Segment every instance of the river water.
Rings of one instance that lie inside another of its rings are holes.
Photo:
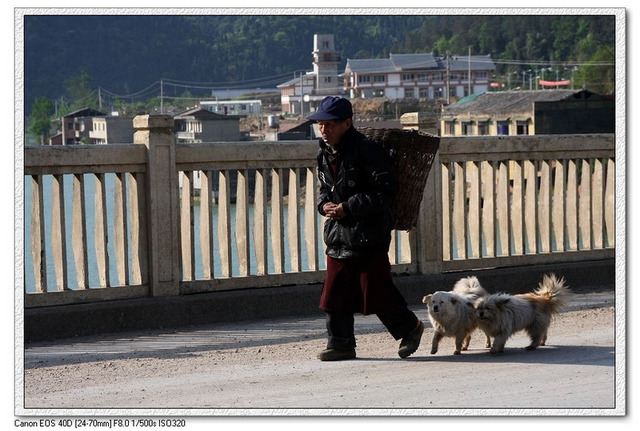
[[[85,175],[86,225],[89,274],[89,287],[98,287],[99,283],[95,251],[94,232],[94,186],[93,175]],[[25,177],[23,218],[24,222],[24,265],[25,287],[27,293],[35,292],[35,282],[30,243],[31,221],[31,177]],[[51,216],[52,176],[45,176],[43,185],[45,198],[44,207],[45,231],[48,291],[55,290],[56,279],[51,248]],[[72,176],[65,175],[64,183],[65,203],[65,221],[67,248],[68,276],[70,289],[77,287],[71,238],[72,227],[71,223],[72,205],[71,201],[73,184]],[[109,238],[115,238],[113,227],[114,219],[114,205],[115,175],[107,173],[106,178],[108,233]],[[194,210],[196,279],[202,279],[203,275],[198,231],[200,206],[196,199]],[[221,277],[221,266],[218,250],[217,216],[218,206],[212,205],[213,216],[214,276]],[[232,276],[239,273],[235,240],[235,205],[231,205],[232,257]],[[110,276],[111,284],[118,285],[118,281],[115,260],[115,251],[113,241],[109,240],[108,245]],[[319,265],[322,270],[325,264],[323,257],[324,253],[320,229],[319,228],[318,241]],[[300,244],[302,256],[302,269],[308,269],[306,245],[303,236]],[[291,271],[288,242],[285,236],[285,271]],[[253,243],[253,217],[254,205],[249,205],[250,224],[249,241]],[[250,273],[255,275],[256,267],[255,255],[252,251],[250,258]],[[303,206],[300,210],[300,225],[301,235],[305,234]],[[269,249],[268,264],[269,272],[274,273],[273,257]],[[287,206],[283,205],[283,219],[287,221]],[[270,210],[267,215],[270,224]]]

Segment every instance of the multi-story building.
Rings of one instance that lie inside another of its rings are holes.
[[[129,144],[133,142],[133,135],[135,131],[133,124],[133,117],[125,117],[110,115],[111,116],[92,117],[92,128],[88,135],[92,144],[102,145],[109,144]]]
[[[338,66],[341,60],[341,52],[335,49],[334,36],[330,34],[314,34],[313,67],[313,72],[301,72],[292,79],[277,86],[281,92],[281,99],[282,111],[286,113],[303,115],[310,112],[310,107],[316,106],[326,95],[343,95],[344,91],[338,71]]]
[[[613,99],[593,93],[587,90],[533,90],[529,91],[500,91],[474,95],[460,100],[443,108],[441,116],[441,135],[446,136],[477,135],[523,135],[546,134],[607,133],[613,133],[615,125],[615,108]]]
[[[199,103],[200,107],[217,114],[221,115],[260,116],[262,111],[262,104],[261,100],[223,100],[219,101],[200,101]]]
[[[93,129],[92,124],[94,117],[103,117],[107,114],[90,108],[84,108],[70,113],[60,118],[59,130],[55,133],[51,134],[49,145],[74,145],[90,143],[90,133]]]
[[[436,56],[432,53],[421,53],[417,54],[392,54],[386,59],[347,59],[345,71],[342,75],[344,82],[343,86],[351,98],[385,97],[393,99],[415,98],[420,99],[442,99],[448,101],[452,98],[460,98],[471,94],[484,92],[488,90],[495,65],[489,56]]]
[[[447,55],[440,57],[431,53],[411,54],[393,54],[387,59],[348,59],[343,73],[339,74],[338,69],[341,58],[340,52],[335,48],[334,35],[328,34],[315,34],[314,39],[313,62],[313,71],[298,74],[292,79],[277,86],[281,92],[282,111],[286,113],[304,115],[315,109],[321,99],[328,95],[335,95],[356,98],[385,97],[392,99],[441,99],[449,102],[451,98],[461,98],[470,94],[484,92],[489,89],[490,81],[496,66],[489,56],[456,56]]]
[[[174,116],[174,120],[176,135],[176,139],[178,143],[193,143],[206,142],[229,141],[239,141],[241,138],[239,124],[239,116],[233,115],[220,115],[203,108],[195,108]]]

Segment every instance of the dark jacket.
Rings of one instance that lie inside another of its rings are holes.
[[[323,206],[326,202],[342,203],[347,216],[339,220],[327,219],[324,226],[324,239],[328,256],[338,259],[366,256],[388,252],[394,221],[391,208],[397,189],[392,160],[382,146],[366,139],[364,135],[351,126],[336,146],[337,154],[321,139],[319,152],[317,156],[320,191],[318,202],[318,210],[324,217]],[[335,173],[331,166],[333,161],[335,168]]]

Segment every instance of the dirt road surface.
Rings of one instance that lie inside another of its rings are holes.
[[[476,331],[469,350],[458,356],[453,355],[453,339],[444,339],[435,355],[430,354],[432,329],[428,322],[426,308],[414,307],[426,327],[419,350],[407,360],[397,357],[398,343],[385,330],[375,316],[356,316],[357,360],[330,363],[320,362],[314,357],[327,343],[323,316],[192,327],[168,332],[153,331],[99,336],[27,345],[24,350],[24,409],[31,413],[45,412],[55,414],[108,414],[228,415],[387,415],[424,416],[440,414],[519,415],[552,415],[576,412],[581,415],[619,415],[625,411],[624,400],[616,373],[617,368],[615,295],[612,290],[574,295],[567,308],[552,322],[547,345],[527,352],[528,337],[521,333],[509,339],[504,354],[492,355],[484,346],[484,336]]]

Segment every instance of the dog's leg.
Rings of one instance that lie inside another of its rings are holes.
[[[466,336],[466,334],[457,334],[455,340],[455,349],[453,354],[456,355],[460,355],[463,348],[464,343]]]
[[[491,339],[489,335],[485,333],[486,338],[485,341],[485,348],[490,348],[492,343],[491,344]]]
[[[431,354],[433,354],[437,353],[440,340],[442,339],[444,335],[437,331],[434,331],[434,334],[432,340],[432,345]]]
[[[467,351],[470,343],[471,335],[472,334],[466,334],[462,343],[461,348],[462,351]]]
[[[540,340],[532,340],[531,344],[529,346],[525,347],[525,350],[535,350],[539,345],[540,347]]]
[[[535,350],[539,346],[545,344],[546,340],[546,329],[541,328],[538,326],[534,326],[527,328],[527,331],[531,340],[531,344],[524,349],[528,350]]]
[[[502,353],[504,351],[504,347],[508,338],[508,335],[503,334],[499,334],[494,338],[493,345],[490,350],[490,353],[494,354],[498,353]]]

